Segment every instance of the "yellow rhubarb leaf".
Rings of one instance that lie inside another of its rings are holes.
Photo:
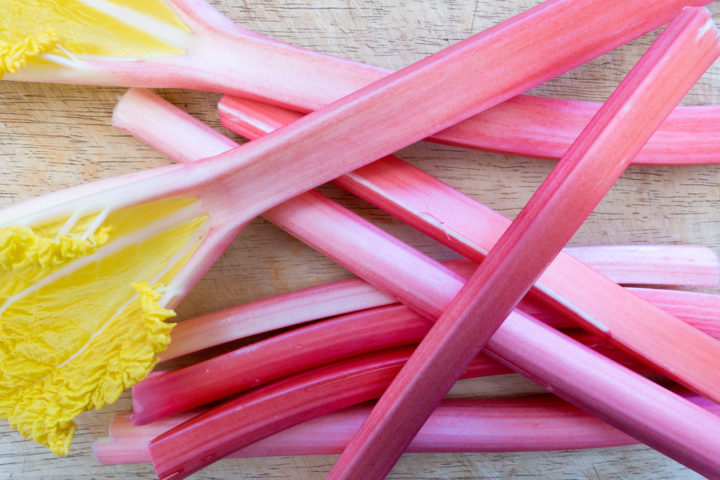
[[[4,384],[0,390],[0,411],[22,435],[48,447],[57,456],[67,455],[75,430],[74,418],[85,410],[98,409],[116,401],[125,389],[132,386],[144,378],[152,369],[157,361],[156,355],[165,350],[170,340],[170,332],[174,324],[164,322],[175,315],[173,311],[161,307],[158,302],[161,295],[144,282],[132,285],[140,296],[140,309],[136,304],[103,330],[102,334],[92,338],[83,350],[49,373],[42,361],[48,354],[47,346],[40,343],[26,342],[17,346],[16,353],[22,353],[23,361],[12,362],[12,369],[27,368],[26,374],[30,374],[35,369],[45,375],[42,379],[25,388],[13,389]]]
[[[57,68],[61,65],[67,65],[84,56],[143,58],[153,56],[179,55],[185,52],[190,30],[163,0],[131,0],[127,1],[99,0],[6,0],[0,8],[4,23],[0,28],[0,77],[6,73],[12,73],[26,66],[46,68]]]
[[[168,345],[173,324],[165,322],[175,313],[165,308],[164,287],[149,287],[163,285],[171,289],[172,280],[203,239],[207,228],[207,216],[198,212],[196,198],[170,198],[119,210],[81,217],[77,215],[52,223],[32,227],[10,226],[0,229],[0,236],[15,239],[0,257],[0,273],[12,281],[18,271],[24,275],[0,306],[0,415],[22,434],[46,446],[59,455],[67,454],[75,428],[73,419],[83,411],[102,407],[117,400],[123,391],[144,378],[154,367],[158,356]],[[71,245],[58,253],[58,239],[67,240]]]

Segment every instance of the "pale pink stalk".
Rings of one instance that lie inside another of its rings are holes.
[[[328,479],[381,479],[385,477],[434,408],[438,405],[462,372],[561,250],[661,123],[720,54],[720,40],[710,12],[706,9],[686,9],[674,19],[601,108],[554,170],[499,240],[455,299],[421,343],[328,475]],[[711,376],[701,371],[695,373],[698,382],[707,384]],[[602,333],[613,337],[614,331],[607,326]],[[698,353],[712,356],[713,348]],[[686,356],[681,352],[678,361]]]
[[[445,399],[425,423],[405,452],[412,453],[543,451],[614,447],[635,444],[636,440],[577,408],[572,406],[553,396],[539,395],[531,397],[468,399]],[[357,406],[310,420],[268,437],[230,454],[225,458],[238,458],[278,456],[339,454],[370,412],[370,406]],[[132,425],[128,414],[116,414],[109,425],[109,437],[96,440],[92,448],[97,460],[104,465],[151,462],[148,444],[153,438],[196,416],[199,412],[190,412],[143,426]],[[720,407],[698,396],[686,395],[687,399],[715,413],[720,413]]]
[[[316,286],[267,298],[186,320],[177,324],[171,335],[172,340],[167,350],[161,354],[160,360],[164,361],[230,341],[310,321],[396,303],[393,298],[358,279],[350,279]]]
[[[720,279],[720,265],[717,261],[717,257],[711,249],[702,246],[664,245],[607,245],[609,246],[565,247],[564,252],[606,276],[614,282],[620,284],[673,285],[700,286],[717,286]]]
[[[600,107],[600,103],[571,100],[519,95],[436,134],[426,139],[438,143],[503,153],[550,159],[560,159]],[[720,159],[720,138],[716,127],[720,121],[720,106],[680,107],[675,109],[661,125],[632,163],[636,164],[663,165],[716,164]],[[243,98],[224,96],[219,105],[220,118],[225,127],[249,138],[254,138],[268,130],[262,127],[263,113],[258,116],[259,124],[254,126],[237,113],[248,110],[247,104],[255,101]],[[286,124],[301,113],[289,112],[283,119],[285,109],[276,107],[280,113],[269,110],[268,119],[272,124],[279,118]],[[299,108],[303,113],[310,109]]]
[[[159,36],[183,54],[130,59],[64,54],[46,55],[58,64],[55,68],[23,68],[4,77],[8,80],[146,87],[184,88],[221,92],[259,99],[305,111],[315,110],[391,74],[387,70],[319,53],[273,40],[237,26],[203,0],[166,0],[191,32],[168,26],[165,36],[150,25],[139,24],[135,27]],[[581,9],[598,12],[592,20],[614,26],[594,35],[588,29],[585,36],[559,43],[556,53],[566,53],[571,63],[545,78],[550,78],[666,23],[684,6],[708,4],[711,0],[695,0],[656,2],[652,5],[635,0],[611,5],[579,4]],[[542,100],[522,97],[491,116],[491,122],[481,118],[463,124],[440,135],[438,141],[457,144],[470,144],[487,149],[502,150],[507,142],[519,147],[523,140],[492,138],[493,129],[508,132],[504,125],[515,123],[513,109],[520,105],[521,117],[543,116]],[[695,109],[670,127],[669,137],[661,142],[663,147],[680,138],[675,148],[684,153],[685,159],[658,157],[650,151],[650,161],[657,163],[692,161],[696,163],[713,161],[716,157],[706,144],[718,145],[712,126],[717,113]],[[553,101],[552,112],[567,117],[567,126],[589,120],[593,105],[568,105]],[[545,137],[538,145],[545,149],[528,154],[544,155],[555,146]],[[554,36],[573,35],[572,29],[559,27]],[[580,49],[589,44],[590,48],[581,54],[572,54],[569,44]],[[575,136],[571,127],[557,132],[566,138]],[[526,128],[528,136],[538,135],[538,124]],[[589,25],[588,18],[576,18],[576,22]],[[138,22],[116,13],[125,22]],[[617,21],[616,19],[634,18],[632,22]],[[501,116],[500,126],[494,118]]]
[[[394,157],[387,158],[334,180],[369,201],[382,206],[395,216],[479,263],[508,225],[509,220],[431,176]],[[553,275],[545,274],[537,286],[552,282],[545,277],[559,276],[565,268],[564,276],[573,277],[584,276],[585,271],[595,271],[587,274],[589,279],[598,278],[598,282],[631,285],[717,286],[720,273],[720,262],[714,252],[708,247],[692,245],[611,245],[566,247],[549,268]],[[454,264],[469,276],[473,273],[471,262],[452,260]],[[473,213],[477,221],[470,224],[462,219]],[[451,212],[443,212],[437,205],[455,207]],[[410,187],[424,191],[422,195],[413,191]],[[389,163],[386,172],[382,163]]]

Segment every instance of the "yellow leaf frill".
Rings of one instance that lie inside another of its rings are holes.
[[[94,334],[81,349],[74,351],[54,351],[50,345],[57,342],[66,333],[67,325],[56,331],[40,331],[29,337],[23,335],[18,337],[11,324],[2,324],[2,342],[0,346],[0,412],[22,435],[50,448],[58,456],[67,455],[75,429],[74,418],[84,411],[101,408],[117,400],[124,390],[136,384],[150,372],[157,362],[157,354],[165,350],[170,340],[170,331],[175,324],[164,322],[175,314],[159,305],[160,294],[146,283],[132,284],[140,299],[131,304],[123,315],[119,315]],[[53,366],[52,360],[59,355],[68,357],[58,366]],[[39,374],[42,378],[33,381]]]
[[[43,69],[57,68],[61,65],[74,64],[82,56],[123,57],[144,58],[150,56],[177,55],[184,53],[182,49],[157,36],[152,26],[157,24],[165,26],[174,31],[190,33],[188,29],[164,0],[97,0],[93,2],[85,2],[81,0],[3,0],[0,11],[0,79],[5,74],[11,74],[27,66]],[[62,59],[59,65],[52,56]],[[43,54],[52,54],[43,58]]]
[[[27,64],[31,59],[49,51],[54,48],[58,41],[58,36],[56,31],[53,27],[48,27],[45,32],[33,37],[22,38],[12,43],[0,40],[0,78],[7,73],[13,73]]]
[[[162,307],[166,302],[157,290],[160,285],[169,285],[206,235],[207,217],[197,207],[195,199],[171,197],[115,210],[108,207],[86,208],[90,213],[82,215],[76,211],[47,222],[39,221],[31,227],[25,225],[0,228],[0,388],[0,418],[4,418],[23,435],[49,448],[58,455],[67,455],[75,428],[74,418],[84,411],[101,408],[117,400],[123,391],[139,382],[150,372],[169,343],[172,324],[164,321],[175,313]],[[178,294],[171,285],[165,295]]]
[[[19,226],[12,226],[0,229],[0,297],[8,297],[26,288],[55,269],[80,257],[86,256],[94,252],[108,241],[112,226],[103,226],[85,240],[76,235],[61,235],[51,238],[36,234],[31,228]]]

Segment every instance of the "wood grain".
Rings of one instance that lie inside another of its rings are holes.
[[[110,114],[121,89],[0,82],[0,205],[88,181],[166,164],[168,160],[109,125]],[[538,3],[534,0],[427,0],[419,3],[402,0],[309,0],[301,3],[272,0],[214,0],[219,9],[241,25],[274,38],[330,53],[391,68],[399,68]],[[573,244],[597,244],[658,242],[702,244],[720,250],[720,167],[631,167],[573,239]],[[500,454],[405,455],[389,477],[397,479],[690,479],[699,477],[678,464],[642,446],[571,452]],[[181,319],[271,295],[348,276],[347,272],[259,218],[245,230],[178,309]],[[423,143],[399,151],[401,157],[509,216],[514,217],[553,166],[551,162],[477,152]],[[111,414],[131,408],[127,393],[118,403],[99,412],[87,412],[78,419],[79,429],[70,455],[60,460],[0,423],[0,478],[155,478],[150,465],[99,466],[88,448],[94,439],[103,436]],[[651,34],[535,89],[536,94],[603,101],[655,37]],[[199,479],[232,478],[305,480],[323,478],[336,456],[225,460],[192,477]],[[375,209],[333,187],[323,187],[326,193],[419,249],[440,259],[454,256],[448,250]],[[219,129],[215,108],[219,95],[185,91],[163,91],[165,97]],[[526,380],[511,376],[493,380],[462,382],[452,394],[494,395],[538,390]],[[714,66],[686,98],[685,104],[720,104],[720,66]],[[719,19],[720,6],[711,7]]]

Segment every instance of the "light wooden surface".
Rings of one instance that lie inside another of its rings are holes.
[[[144,145],[109,127],[109,118],[120,89],[27,84],[0,82],[0,206],[86,181],[166,164],[167,160]],[[398,0],[309,0],[301,3],[276,0],[214,0],[218,8],[241,25],[276,38],[331,53],[396,69],[536,4],[536,0],[426,0],[421,2]],[[572,244],[596,244],[658,242],[702,244],[720,250],[720,167],[656,168],[630,168],[574,238]],[[180,319],[271,295],[348,276],[347,272],[259,218],[249,226],[179,308]],[[397,479],[691,479],[699,476],[643,446],[569,453],[405,455],[390,476]],[[550,162],[477,152],[423,143],[405,149],[398,155],[507,215],[514,216],[554,165]],[[131,408],[128,393],[115,406],[81,415],[71,455],[59,460],[0,423],[0,478],[155,478],[150,465],[98,466],[90,451],[90,442],[103,435],[111,414]],[[654,38],[652,34],[536,89],[537,94],[603,101]],[[320,479],[329,470],[336,456],[224,460],[193,478]],[[422,250],[438,258],[452,257],[451,252],[366,204],[329,186],[325,192]],[[453,394],[491,395],[538,390],[527,381],[513,376],[487,381],[463,382]],[[217,127],[216,94],[168,90],[165,97]],[[720,104],[720,66],[716,65],[685,100],[687,104]]]

